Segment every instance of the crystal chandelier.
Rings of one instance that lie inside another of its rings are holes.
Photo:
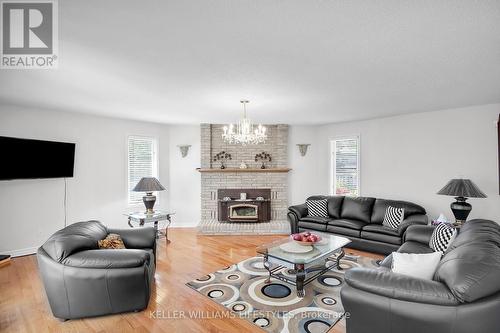
[[[223,127],[223,132],[222,137],[225,142],[232,144],[240,144],[244,145],[249,144],[255,144],[264,143],[267,138],[266,128],[260,124],[258,126],[254,126],[251,121],[251,120],[247,118],[246,105],[250,101],[246,100],[241,100],[240,103],[242,103],[244,111],[243,117],[239,122],[237,126],[235,126],[232,124]]]

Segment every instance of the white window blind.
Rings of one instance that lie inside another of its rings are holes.
[[[359,156],[359,136],[354,136],[352,137],[340,138],[332,141],[332,161],[333,171],[332,182],[332,191],[334,195],[339,195],[358,196],[360,193],[360,179]]]
[[[137,204],[142,203],[142,198],[145,193],[137,192],[133,192],[132,190],[142,177],[158,177],[157,143],[155,138],[146,137],[130,136],[128,139],[128,200],[129,204]]]

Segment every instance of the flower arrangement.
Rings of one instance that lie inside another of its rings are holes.
[[[265,169],[266,167],[265,163],[267,162],[271,162],[272,160],[271,155],[265,152],[261,152],[263,153],[256,154],[255,157],[255,162],[261,161],[262,165],[261,164],[261,169]]]
[[[214,156],[213,161],[215,162],[219,161],[221,164],[221,169],[225,169],[226,167],[224,163],[228,160],[232,160],[232,158],[231,154],[224,151],[221,151]]]

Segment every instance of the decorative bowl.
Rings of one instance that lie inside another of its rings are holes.
[[[322,238],[318,235],[311,233],[301,233],[297,234],[292,234],[290,237],[294,242],[300,245],[307,246],[313,245],[316,244],[322,240]],[[314,236],[316,239],[316,241],[312,241],[298,240],[294,239],[294,236],[298,236],[296,235],[300,235],[304,238],[305,237]]]

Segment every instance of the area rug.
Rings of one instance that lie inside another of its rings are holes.
[[[301,298],[297,297],[295,286],[277,279],[272,278],[270,283],[265,283],[269,272],[264,268],[262,257],[253,257],[214,272],[187,283],[188,286],[196,290],[205,296],[229,309],[233,317],[240,317],[252,323],[267,332],[293,333],[300,332],[323,333],[327,331],[341,319],[345,313],[340,298],[340,290],[344,283],[344,271],[354,267],[365,267],[374,268],[379,266],[377,260],[359,256],[346,255],[341,261],[340,265],[343,270],[333,269],[318,277],[305,287],[305,296]],[[293,277],[294,271],[283,267],[279,274]],[[328,262],[328,266],[334,262]]]

